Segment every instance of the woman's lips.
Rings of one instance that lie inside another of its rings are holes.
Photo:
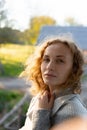
[[[53,74],[45,74],[46,77],[57,77]]]

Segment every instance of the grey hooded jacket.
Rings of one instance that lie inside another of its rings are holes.
[[[56,98],[54,102],[54,106],[53,106],[52,110],[46,110],[40,109],[42,110],[36,110],[34,105],[37,99],[37,96],[31,100],[31,103],[27,113],[27,117],[25,123],[25,125],[19,130],[48,130],[53,126],[60,123],[65,120],[69,119],[73,117],[84,117],[86,116],[87,118],[87,111],[84,104],[80,98],[81,97],[77,94],[69,94],[71,95],[67,95]]]

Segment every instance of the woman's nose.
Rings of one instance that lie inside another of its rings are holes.
[[[47,66],[48,69],[53,70],[54,68],[55,67],[53,62],[49,62]]]

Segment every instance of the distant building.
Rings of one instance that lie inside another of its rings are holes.
[[[61,33],[72,33],[73,37],[81,49],[85,50],[86,49],[87,51],[87,27],[81,26],[43,26],[41,30],[37,41],[37,45],[47,37],[52,36],[50,35],[54,36],[53,35],[55,36]]]
[[[38,39],[36,45],[40,44],[40,43],[46,39],[47,37],[52,36],[56,36],[63,33],[71,33],[78,46],[82,49],[85,55],[86,58],[87,56],[87,27],[83,26],[43,26],[41,29]]]

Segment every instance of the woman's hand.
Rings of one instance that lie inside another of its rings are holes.
[[[84,118],[80,117],[77,117],[70,119],[63,122],[57,125],[53,126],[50,130],[87,130],[87,118],[82,117]]]
[[[45,91],[45,92],[39,95],[35,105],[36,105],[35,108],[38,109],[44,109],[49,110],[53,107],[54,101],[54,94],[52,95],[50,95],[48,91]]]

